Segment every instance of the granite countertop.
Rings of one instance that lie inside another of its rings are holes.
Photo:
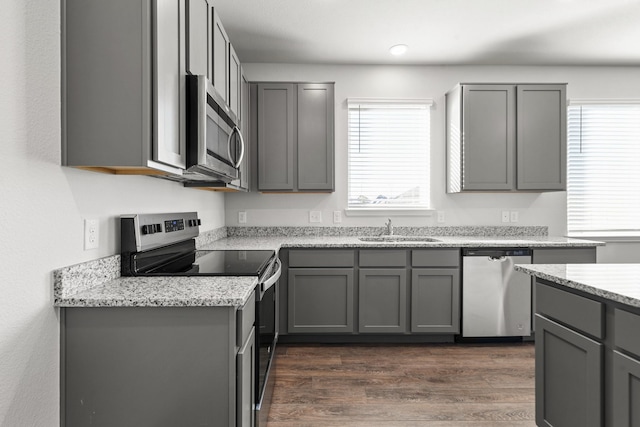
[[[257,283],[257,277],[172,276],[168,277],[120,277],[120,256],[117,255],[60,269],[54,271],[54,306],[63,307],[146,307],[223,306],[240,307],[246,303],[253,292]]]
[[[434,242],[414,241],[390,242],[386,241],[361,241],[360,236],[379,237],[382,232],[380,227],[242,227],[219,229],[203,233],[196,239],[197,249],[260,250],[271,250],[278,251],[283,248],[422,248],[503,247],[592,247],[605,244],[601,242],[546,236],[547,227],[397,227],[400,236],[427,236],[438,240]],[[54,305],[60,307],[135,307],[204,306],[242,306],[249,298],[257,282],[256,278],[238,277],[120,277],[120,255],[107,257],[63,268],[54,271]]]
[[[610,300],[631,306],[640,308],[640,264],[537,264],[533,265],[515,264],[515,270],[523,272],[538,278],[552,282]]]
[[[228,237],[205,244],[201,249],[225,249],[248,250],[269,249],[277,251],[282,248],[334,248],[338,247],[359,248],[449,248],[478,247],[521,247],[542,248],[575,247],[593,247],[605,244],[602,242],[562,237],[538,236],[427,236],[437,240],[433,242],[417,241],[400,241],[396,242],[384,241],[363,241],[357,236],[283,236],[237,237]]]

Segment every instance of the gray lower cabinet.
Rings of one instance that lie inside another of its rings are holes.
[[[236,400],[237,409],[236,410],[237,417],[236,424],[237,427],[252,427],[255,425],[254,418],[254,408],[255,396],[256,372],[255,368],[256,364],[256,354],[255,327],[253,327],[237,355],[236,370],[237,375]]]
[[[186,25],[184,0],[123,0],[105,1],[63,0],[62,5],[62,147],[62,165],[108,173],[161,175],[180,174],[186,163],[185,126]],[[190,57],[189,67],[202,69],[201,58]],[[189,28],[195,34],[201,34],[203,22],[194,22]],[[190,13],[205,6],[203,2],[190,1]]]
[[[255,371],[254,334],[255,305],[252,298],[243,309],[237,310],[233,307],[115,307],[61,308],[61,427],[87,426],[113,426],[168,427],[194,425],[253,426],[253,401]]]
[[[447,172],[447,192],[478,191],[553,191],[566,189],[566,84],[460,84],[446,94]]]
[[[630,357],[618,351],[613,351],[613,407],[614,426],[635,427],[640,427],[640,359]]]
[[[458,269],[442,268],[412,268],[411,273],[411,321],[410,330],[413,334],[417,332],[440,333],[459,333],[460,329],[460,275]]]
[[[380,269],[360,268],[359,273],[359,287],[358,296],[359,324],[358,329],[360,333],[407,333],[407,269],[391,268]]]
[[[286,327],[288,334],[333,334],[337,333],[389,335],[426,334],[455,335],[460,331],[460,249],[363,248],[359,249],[291,249],[280,254],[287,269],[287,296],[282,300],[286,309],[282,315],[287,318]]]
[[[257,96],[250,102],[256,102],[255,115],[252,120],[257,128],[255,142],[257,154],[257,187],[258,191],[307,192],[331,192],[335,189],[334,165],[334,83],[315,84],[309,83],[255,83]]]
[[[540,315],[536,315],[536,422],[538,426],[559,427],[597,427],[602,426],[603,385],[602,380],[603,354],[603,345],[596,341]]]
[[[596,247],[586,247],[584,248],[534,248],[532,256],[532,264],[561,264],[584,263],[596,263]]]
[[[288,300],[287,309],[289,333],[354,333],[354,268],[290,268],[288,272]]]

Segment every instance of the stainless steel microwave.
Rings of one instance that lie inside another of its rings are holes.
[[[210,181],[217,181],[230,182],[239,178],[239,167],[244,158],[245,144],[234,114],[220,103],[216,102],[217,95],[205,75],[188,75],[186,80],[187,90],[187,133],[186,137],[187,155],[187,165],[184,176],[188,179],[191,174],[200,181],[207,180],[201,176],[210,177]]]

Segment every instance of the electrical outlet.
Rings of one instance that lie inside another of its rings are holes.
[[[508,211],[502,211],[502,221],[503,223],[507,223],[510,222],[510,212]]]
[[[312,223],[320,223],[322,222],[322,218],[321,211],[310,211],[309,214],[309,222]]]
[[[241,224],[245,224],[247,221],[247,213],[244,211],[239,211],[238,214],[238,223]]]
[[[519,212],[517,211],[511,211],[510,214],[510,222],[518,222],[519,220]]]
[[[99,247],[99,223],[97,219],[84,219],[84,249],[86,250],[95,249]]]
[[[342,221],[342,216],[341,211],[334,211],[333,214],[333,222],[336,223],[341,223]]]
[[[437,222],[440,223],[444,223],[445,221],[445,212],[443,211],[437,211]]]

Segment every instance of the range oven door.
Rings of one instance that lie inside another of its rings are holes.
[[[187,80],[187,168],[185,175],[186,179],[191,174],[199,180],[221,181],[228,183],[239,178],[239,167],[244,158],[245,145],[243,137],[236,123],[236,119],[232,112],[228,111],[224,105],[215,101],[216,94],[206,76],[196,76],[188,75]],[[197,175],[202,175],[206,178],[197,178]]]
[[[273,370],[275,359],[275,351],[278,335],[278,298],[279,280],[281,273],[281,264],[277,257],[266,280],[259,284],[256,294],[256,401],[255,427],[266,425],[275,379]]]

